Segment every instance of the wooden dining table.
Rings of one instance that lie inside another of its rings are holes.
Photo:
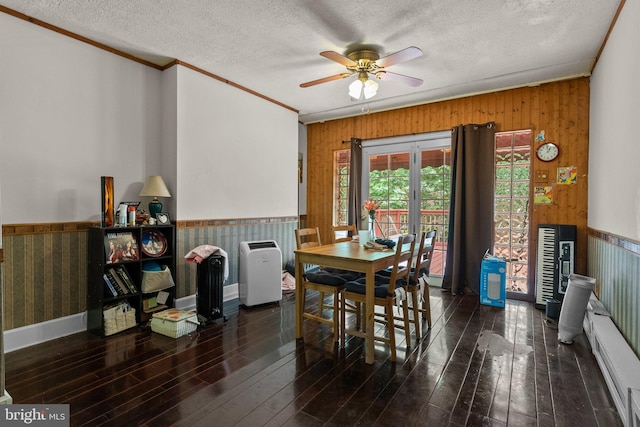
[[[295,250],[296,304],[296,339],[303,339],[303,302],[305,297],[303,283],[303,264],[311,264],[336,268],[364,273],[366,275],[365,314],[364,320],[366,327],[365,350],[365,361],[368,365],[374,362],[374,295],[375,273],[393,264],[395,249],[386,251],[367,250],[356,241],[350,241]]]

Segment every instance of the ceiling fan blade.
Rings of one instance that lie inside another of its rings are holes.
[[[300,87],[304,88],[336,80],[349,77],[354,74],[350,73],[343,73],[335,75],[315,80],[300,84]]]
[[[423,55],[423,52],[418,48],[412,46],[399,51],[377,60],[376,63],[379,67],[384,68],[398,63],[405,62]]]
[[[332,51],[325,51],[320,53],[320,55],[326,58],[341,64],[345,66],[355,66],[357,63],[350,59],[336,52]]]
[[[415,87],[422,85],[423,81],[422,79],[412,77],[396,73],[385,71],[379,71],[376,75],[379,79],[384,80],[393,80],[401,82],[410,86]]]

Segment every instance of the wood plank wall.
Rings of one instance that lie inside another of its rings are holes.
[[[526,87],[427,104],[378,113],[371,113],[356,117],[329,121],[309,125],[307,130],[308,142],[308,152],[307,225],[320,227],[323,240],[330,241],[329,229],[332,225],[333,151],[348,148],[343,142],[355,137],[365,140],[369,139],[445,130],[461,124],[495,122],[498,132],[531,129],[534,137],[543,129],[547,140],[558,144],[561,151],[559,158],[551,163],[540,162],[532,152],[532,185],[552,185],[555,180],[557,167],[576,166],[578,173],[577,185],[554,185],[554,200],[552,205],[534,205],[531,213],[532,247],[530,261],[535,265],[535,247],[537,224],[550,223],[578,225],[576,272],[586,275],[587,218],[587,194],[589,127],[589,79],[585,77],[544,84],[534,87]],[[534,182],[535,170],[547,170],[550,178],[546,181]],[[531,142],[535,149],[540,143]]]

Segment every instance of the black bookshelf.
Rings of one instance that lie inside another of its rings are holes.
[[[105,336],[105,323],[103,314],[105,309],[125,302],[135,310],[135,326],[145,326],[154,312],[174,306],[175,296],[175,286],[164,290],[169,296],[164,304],[152,304],[159,291],[144,293],[142,286],[144,270],[150,268],[152,262],[170,270],[171,276],[175,280],[176,263],[175,252],[175,225],[155,225],[153,226],[127,227],[93,227],[89,229],[88,254],[89,263],[87,295],[87,331],[98,336]],[[133,325],[129,324],[127,329]]]

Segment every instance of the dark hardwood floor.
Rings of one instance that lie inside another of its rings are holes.
[[[557,343],[557,331],[544,323],[544,313],[523,302],[509,301],[505,309],[482,306],[475,296],[454,296],[432,287],[433,328],[418,344],[406,349],[403,332],[397,331],[399,347],[397,363],[391,363],[387,347],[377,344],[374,365],[364,364],[362,339],[350,338],[344,349],[334,349],[330,328],[306,321],[304,342],[295,341],[295,302],[292,294],[285,295],[281,303],[248,309],[233,303],[224,305],[229,322],[202,327],[190,335],[173,339],[139,328],[104,339],[81,333],[6,354],[6,388],[16,404],[70,403],[71,425],[147,426],[353,426],[429,425],[436,426],[490,425],[529,426],[622,426],[584,333],[570,346]]]

